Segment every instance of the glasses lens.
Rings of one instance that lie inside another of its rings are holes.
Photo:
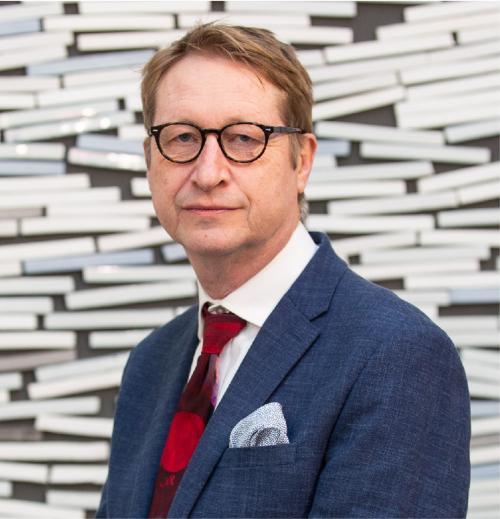
[[[198,153],[202,144],[202,137],[200,131],[195,127],[185,124],[172,124],[161,129],[159,140],[161,150],[170,160],[181,162],[192,160]]]
[[[224,150],[231,159],[239,161],[251,161],[258,157],[263,151],[266,145],[265,132],[259,127],[253,124],[244,123],[242,124],[235,124],[225,128],[221,135],[221,139]]]

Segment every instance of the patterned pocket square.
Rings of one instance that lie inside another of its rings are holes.
[[[230,436],[229,447],[233,448],[270,446],[289,443],[287,432],[287,425],[282,410],[281,404],[277,402],[272,402],[257,409],[249,415],[238,422],[231,432]]]

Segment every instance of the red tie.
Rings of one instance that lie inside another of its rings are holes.
[[[231,313],[209,313],[207,302],[202,309],[204,321],[203,346],[195,368],[181,396],[169,430],[161,458],[148,518],[165,518],[182,477],[210,417],[213,412],[216,395],[216,379],[215,366],[216,360],[225,345],[241,331],[246,325],[246,321]]]

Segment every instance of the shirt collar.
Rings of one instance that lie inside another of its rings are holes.
[[[285,247],[261,270],[242,285],[222,299],[214,300],[208,296],[198,280],[199,305],[198,320],[198,337],[201,342],[203,331],[203,321],[201,317],[201,309],[207,301],[224,307],[250,323],[260,328],[282,298],[302,272],[316,251],[318,247],[309,235],[303,224],[299,223]]]

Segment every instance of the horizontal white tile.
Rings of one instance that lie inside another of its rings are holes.
[[[402,299],[414,305],[432,304],[442,306],[447,306],[450,304],[450,300],[447,290],[436,291],[438,290],[421,291],[393,290],[393,293]]]
[[[120,329],[134,327],[157,327],[162,325],[169,321],[173,316],[172,308],[164,308],[160,309],[118,310],[84,311],[82,312],[57,312],[47,315],[44,320],[45,329],[73,330],[82,329],[93,330],[110,328],[113,329]]]
[[[123,369],[102,371],[93,374],[75,375],[70,377],[44,382],[35,382],[27,384],[27,390],[29,398],[35,400],[45,399],[83,393],[116,387],[120,385]]]
[[[154,13],[158,12],[171,13],[176,13],[179,11],[190,11],[201,12],[210,10],[210,2],[197,0],[186,2],[184,0],[178,1],[161,2],[144,0],[145,1],[127,1],[127,12]],[[123,13],[123,5],[120,5],[113,1],[100,1],[98,2],[90,1],[79,2],[79,12],[87,14],[94,13]]]
[[[68,136],[91,131],[107,130],[115,128],[123,123],[128,123],[134,120],[134,115],[132,112],[120,111],[115,112],[103,112],[94,117],[84,117],[77,119],[72,119],[64,120],[59,122],[29,126],[18,127],[14,129],[9,129],[4,132],[6,142],[27,141]]]
[[[141,329],[139,330],[113,331],[93,332],[89,332],[89,346],[94,349],[109,348],[122,348],[133,347],[151,333],[152,329]]]
[[[368,250],[375,249],[390,249],[394,247],[415,245],[417,242],[417,233],[413,231],[402,231],[389,233],[377,234],[366,236],[350,238],[337,239],[333,241],[332,245],[335,251],[342,256],[355,255]]]
[[[106,464],[82,464],[78,465],[72,464],[52,464],[49,476],[49,481],[53,484],[63,484],[68,485],[89,483],[102,486],[105,482],[108,470]]]
[[[0,374],[0,389],[16,390],[22,388],[22,376],[20,372],[7,372],[9,373]]]
[[[345,97],[341,99],[316,103],[313,107],[313,121],[343,116],[352,113],[356,113],[371,109],[389,105],[394,103],[404,98],[404,89],[401,87],[394,87],[385,89],[378,90],[367,93]]]
[[[22,268],[20,262],[10,261],[8,262],[0,262],[0,277],[20,276],[22,273]]]
[[[65,490],[48,490],[46,493],[46,502],[50,505],[77,508],[81,508],[87,510],[97,510],[101,497],[101,491],[79,490],[73,490],[69,491]]]
[[[44,143],[22,144],[14,144],[0,143],[0,159],[14,159],[47,160],[60,160],[64,159],[65,153],[65,146],[61,143]],[[4,185],[4,179],[0,179],[0,185]],[[58,179],[60,182],[61,178],[59,175]],[[73,175],[78,178],[78,174]]]
[[[9,402],[10,400],[10,394],[8,390],[4,389],[0,389],[0,404],[5,404]]]
[[[118,135],[120,139],[130,140],[134,140],[142,142],[147,136],[146,130],[142,124],[133,124],[129,125],[125,124],[118,127]]]
[[[409,23],[402,23],[379,26],[376,29],[376,35],[378,39],[385,40],[426,35],[436,33],[455,31],[462,29],[487,25],[494,19],[500,17],[500,12],[495,4],[491,2],[491,9],[477,13],[456,15],[434,20],[426,20]]]
[[[77,173],[69,175],[61,175],[37,177],[9,178],[0,178],[0,194],[11,193],[15,194],[20,191],[49,191],[66,190],[85,189],[90,187],[90,180],[88,174],[82,173]],[[19,147],[24,145],[15,145]]]
[[[459,146],[417,145],[412,146],[396,144],[388,144],[376,142],[361,142],[360,153],[363,158],[378,159],[412,159],[417,160],[421,159],[453,164],[482,164],[488,162],[491,156],[491,150],[485,147]]]
[[[17,219],[27,217],[41,216],[43,213],[43,208],[27,208],[19,209],[13,208],[11,209],[0,209],[0,220],[11,219]]]
[[[44,16],[43,21],[43,26],[46,31],[62,31],[85,32],[121,30],[162,29],[170,29],[174,28],[174,17],[171,15],[144,15],[139,13],[129,14],[125,14],[121,13],[99,14],[71,14]],[[127,13],[126,9],[123,10]]]
[[[454,331],[450,332],[450,336],[455,345],[460,348],[477,348],[481,347],[490,348],[497,348],[500,343],[500,333],[496,330],[461,330],[459,331]],[[498,378],[494,381],[497,386],[499,394],[500,394],[500,383]]]
[[[434,261],[445,258],[450,259],[477,259],[484,260],[490,257],[490,249],[486,246],[477,245],[468,247],[460,246],[422,247],[399,248],[386,250],[369,250],[360,254],[360,260],[362,264],[384,264],[396,262],[402,262],[417,261],[421,262]]]
[[[500,247],[500,236],[497,230],[481,230],[477,229],[457,230],[449,230],[437,229],[435,230],[428,230],[422,231],[419,240],[422,245],[427,245],[462,244],[478,244],[487,245],[493,247]]]
[[[102,252],[122,250],[151,246],[170,242],[173,240],[162,227],[158,226],[145,231],[115,234],[97,237],[96,241],[97,241],[98,250]]]
[[[404,85],[409,85],[450,78],[455,78],[471,76],[483,73],[493,72],[497,72],[500,64],[500,60],[496,57],[473,60],[469,60],[457,63],[427,65],[416,68],[409,68],[401,71],[401,79]]]
[[[48,47],[42,46],[41,48],[35,47],[26,48],[3,54],[0,64],[0,70],[16,69],[37,63],[42,63],[67,57],[68,51],[64,45],[53,45]]]
[[[105,218],[97,216],[77,216],[68,215],[59,217],[55,216],[34,218],[25,218],[20,221],[20,234],[24,236],[30,236],[52,234],[103,233],[138,230],[149,228],[150,219],[146,216],[125,216],[115,217],[107,215]]]
[[[274,26],[272,30],[279,40],[299,45],[302,44],[325,45],[332,44],[344,44],[353,42],[353,33],[352,29],[345,27],[335,27],[331,26],[327,27],[313,26],[306,28],[291,28]]]
[[[483,271],[475,273],[453,274],[442,273],[438,276],[428,275],[430,276],[408,276],[405,280],[405,287],[409,289],[448,288],[494,288],[499,286],[499,279],[498,272],[494,271]]]
[[[0,257],[2,261],[34,259],[61,257],[78,254],[90,254],[96,251],[94,239],[87,236],[83,238],[79,238],[55,240],[37,241],[0,246]]]
[[[437,215],[438,226],[443,227],[464,227],[487,226],[500,226],[500,211],[496,208],[481,208],[479,209],[469,209],[449,211],[440,211]]]
[[[27,108],[31,108],[35,106],[35,98],[34,94],[28,93],[4,93],[0,92],[0,110],[7,110]]]
[[[456,61],[469,60],[474,58],[491,57],[498,54],[500,51],[500,39],[468,45],[462,45],[449,49],[430,52],[428,56],[431,64],[438,63],[444,63],[452,61]]]
[[[41,32],[41,25],[40,20],[36,19],[28,19],[24,20],[17,20],[9,22],[0,22],[0,36],[7,36],[15,34],[19,34],[35,32]]]
[[[86,85],[94,85],[98,83],[108,83],[113,81],[117,82],[122,81],[135,81],[140,82],[140,67],[136,65],[122,68],[111,68],[107,70],[103,70],[78,72],[72,72],[63,75],[62,82],[64,87],[68,88]]]
[[[16,482],[24,482],[44,484],[48,482],[48,476],[49,470],[48,465],[35,463],[0,462],[0,479]]]
[[[383,181],[334,182],[330,182],[313,183],[306,186],[305,194],[308,201],[325,200],[358,197],[377,197],[383,195],[400,195],[406,192],[405,182],[401,180]]]
[[[429,36],[425,38],[406,38],[398,40],[396,45],[392,40],[388,42],[379,40],[358,42],[351,45],[347,45],[325,48],[325,55],[328,62],[335,63],[386,56],[411,53],[421,51],[427,51],[433,49],[447,48],[454,46],[454,40],[451,34],[447,33],[443,33]]]
[[[59,362],[64,362],[76,359],[76,352],[75,348],[70,350],[58,350],[33,353],[26,353],[10,354],[2,357],[2,363],[0,366],[0,371],[8,372],[13,370],[28,371],[45,364]]]
[[[315,134],[319,137],[327,137],[347,139],[353,141],[363,141],[368,140],[372,141],[395,142],[417,144],[444,144],[444,137],[441,131],[417,131],[405,130],[388,126],[343,122],[320,121],[315,126]]]
[[[434,172],[433,164],[428,161],[406,161],[404,162],[397,162],[355,165],[349,166],[342,166],[334,168],[316,168],[314,167],[309,178],[309,183],[323,182],[369,180],[414,179],[430,175]]]
[[[394,263],[386,265],[353,265],[351,268],[358,274],[370,280],[375,281],[397,279],[403,278],[405,276],[417,274],[434,274],[442,272],[446,273],[453,272],[477,272],[479,269],[479,262],[475,260],[465,259],[453,260],[447,259],[443,261],[424,262]]]
[[[117,100],[108,100],[106,101],[89,101],[60,107],[31,110],[25,110],[2,113],[0,113],[0,128],[12,128],[12,127],[72,119],[87,117],[93,117],[100,113],[116,111],[120,108]],[[36,146],[34,144],[29,146]]]
[[[103,355],[96,357],[92,357],[46,365],[35,368],[35,377],[38,382],[52,381],[58,379],[70,378],[73,376],[80,376],[116,370],[123,370],[128,358],[129,352],[123,353],[116,353],[109,355]]]
[[[460,203],[464,205],[500,198],[500,183],[496,180],[494,181],[482,183],[460,188],[457,192]]]
[[[87,396],[85,397],[75,397],[63,399],[55,399],[35,402],[25,400],[12,402],[7,405],[0,406],[0,421],[7,421],[29,419],[34,418],[40,414],[53,413],[75,415],[92,415],[97,414],[100,410],[100,399],[96,396]]]
[[[492,10],[492,2],[479,1],[473,2],[465,1],[457,2],[447,2],[425,3],[404,8],[403,13],[405,21],[412,22],[430,20],[466,14],[474,14],[478,12]]]
[[[310,20],[308,14],[296,14],[289,11],[278,13],[274,12],[262,14],[256,8],[252,13],[213,12],[192,14],[190,13],[185,14],[181,12],[178,15],[178,26],[181,28],[190,28],[201,23],[208,23],[219,22],[231,25],[238,25],[260,27],[272,29],[279,28],[303,28],[305,31],[310,25]]]
[[[64,14],[64,5],[58,2],[39,2],[33,3],[28,3],[2,6],[2,22],[26,19],[37,18],[51,14]]]
[[[479,447],[472,447],[470,454],[470,460],[472,465],[499,462],[500,460],[500,445],[493,445],[495,446]]]
[[[471,363],[462,359],[463,366],[468,380],[472,380],[488,382],[497,382],[500,378],[500,365],[496,366],[489,366],[482,363]],[[489,430],[483,425],[484,432]],[[480,429],[478,429],[480,432],[476,432],[475,435],[482,433]],[[499,419],[499,433],[500,431],[500,416]],[[462,351],[470,351],[472,350],[462,349]],[[489,432],[486,432],[482,434],[486,434]]]
[[[428,211],[443,208],[456,207],[459,202],[457,194],[452,192],[443,192],[435,194],[423,194],[413,193],[402,196],[397,196],[329,202],[327,206],[327,210],[329,214],[350,214],[354,215],[373,214],[386,214]]]
[[[107,442],[74,442],[49,441],[45,442],[0,442],[0,460],[16,460],[23,461],[25,460],[36,461],[99,461],[108,459],[109,450],[109,446]]]
[[[9,481],[0,481],[0,496],[3,497],[11,497],[13,494],[13,486],[11,482]]]
[[[313,67],[309,69],[309,74],[313,83],[330,80],[330,81],[349,78],[353,80],[359,79],[363,76],[372,76],[375,74],[379,75],[383,72],[400,71],[407,69],[425,66],[429,62],[424,53],[417,53],[401,56],[356,61],[352,63],[345,63]]]
[[[74,279],[68,276],[40,276],[36,277],[20,277],[0,280],[0,294],[5,295],[37,295],[35,294],[52,295],[63,294],[74,290]]]
[[[0,332],[0,350],[21,350],[25,349],[29,350],[42,349],[73,349],[76,345],[76,334],[72,332],[29,331],[27,332],[23,331],[21,332]]]
[[[74,164],[102,168],[114,169],[132,171],[145,172],[147,168],[145,160],[143,156],[130,153],[125,153],[94,151],[77,148],[71,148],[68,153],[68,163]],[[133,118],[127,116],[127,120],[132,120]],[[131,112],[122,112],[128,114]]]
[[[0,330],[33,330],[37,328],[37,319],[36,315],[27,313],[11,313],[5,314],[0,313]]]
[[[78,271],[89,265],[104,265],[108,266],[121,265],[133,265],[150,264],[154,262],[154,252],[150,249],[135,249],[137,250],[110,253],[76,256],[69,256],[55,259],[29,260],[24,262],[22,271],[26,274],[30,274],[71,272]]]
[[[463,350],[461,353],[461,359],[465,361],[488,365],[498,368],[500,368],[500,351],[476,350]]]
[[[374,232],[383,232],[409,230],[417,230],[432,229],[434,226],[434,221],[432,215],[388,216],[369,216],[363,217],[355,216],[333,215],[309,215],[307,222],[309,230],[345,234],[362,234]]]
[[[472,479],[470,485],[470,493],[478,495],[492,490],[500,489],[500,478],[487,478],[483,479]],[[487,404],[493,404],[495,403],[489,402]]]
[[[169,243],[161,247],[161,251],[163,259],[168,263],[177,262],[187,260],[187,256],[186,252],[184,248],[181,244],[172,242],[174,243]]]
[[[35,92],[43,90],[55,89],[60,87],[60,79],[56,76],[43,76],[33,77],[16,75],[14,76],[0,76],[0,92]]]
[[[0,175],[7,175],[22,176],[35,175],[39,176],[50,175],[58,175],[60,176],[66,173],[66,164],[61,161],[49,161],[19,160],[0,160]]]
[[[154,51],[151,49],[147,50],[135,50],[123,52],[100,52],[93,54],[74,55],[66,59],[54,61],[29,66],[26,74],[35,76],[42,75],[62,74],[80,71],[93,71],[107,69],[114,67],[133,66],[142,67],[152,55]],[[130,33],[120,33],[124,35]]]
[[[488,40],[497,39],[498,37],[498,22],[496,25],[493,18],[490,23],[477,28],[465,29],[457,31],[456,37],[458,44],[465,44]]]
[[[109,201],[114,202],[120,200],[121,192],[119,187],[113,186],[107,187],[86,189],[45,191],[40,192],[34,191],[24,192],[20,194],[16,194],[8,193],[10,195],[0,198],[0,208],[5,208],[44,207],[48,205],[66,203],[81,204],[86,205],[95,203],[96,204]]]
[[[17,221],[15,220],[0,220],[0,237],[14,237],[18,235],[18,228]]]
[[[280,1],[268,1],[264,2],[244,1],[225,1],[225,10],[229,12],[278,12],[283,11],[287,12],[302,13],[317,16],[340,17],[354,17],[357,11],[356,6],[356,2],[346,1],[327,2],[319,1],[296,1],[289,3],[284,3]]]
[[[65,299],[66,307],[71,310],[78,309],[95,308],[145,302],[160,301],[193,297],[197,294],[195,282],[191,281],[172,281],[164,283],[153,283],[135,284],[103,288],[82,290],[66,295]]]
[[[79,509],[67,507],[51,506],[46,504],[33,501],[14,499],[0,499],[0,509],[6,517],[36,517],[40,519],[46,518],[55,519],[85,519],[85,511]]]
[[[376,74],[339,80],[336,79],[332,81],[317,83],[313,84],[313,96],[315,101],[319,101],[373,90],[381,89],[385,87],[392,87],[398,85],[398,78],[395,72],[385,72],[387,73]]]
[[[319,49],[312,49],[310,50],[297,50],[296,53],[297,57],[304,67],[319,65],[323,65],[325,63],[325,59],[323,51]]]
[[[86,267],[83,272],[83,278],[86,283],[104,283],[108,284],[113,283],[130,283],[160,281],[195,280],[196,276],[193,268],[189,265],[161,265],[120,267],[122,266],[107,265],[109,266],[94,266]]]
[[[49,297],[45,297],[0,297],[0,312],[3,314],[11,312],[15,313],[24,312],[30,312],[42,315],[51,312],[53,309],[53,299]]]
[[[462,142],[481,138],[497,136],[500,135],[500,118],[495,118],[493,119],[487,119],[476,122],[455,125],[446,127],[444,130],[446,141],[450,143]]]
[[[130,183],[133,196],[138,197],[150,197],[151,193],[148,182],[147,178],[139,177],[132,178]]]
[[[495,179],[500,179],[500,162],[493,162],[493,163],[450,171],[431,176],[417,180],[418,191],[425,193],[457,188],[482,182]]]
[[[480,331],[493,330],[498,330],[500,322],[498,316],[443,316],[436,320],[436,324],[445,330],[450,332],[457,331],[469,331],[476,330]]]
[[[499,390],[496,384],[487,383],[483,382],[479,382],[471,380],[468,384],[469,393],[471,398],[486,399],[493,399],[498,400],[498,392]],[[477,517],[476,513],[474,517]]]
[[[145,49],[165,47],[183,36],[186,30],[174,30],[167,31],[140,31],[82,34],[77,37],[77,47],[79,51],[119,50],[122,49]]]
[[[400,102],[395,105],[395,112],[397,117],[424,112],[431,112],[438,111],[443,112],[460,109],[462,105],[473,106],[480,106],[486,104],[494,104],[500,102],[500,93],[495,89],[491,89],[483,91],[451,96],[446,98],[405,100]]]
[[[33,33],[0,38],[0,53],[16,51],[26,48],[44,47],[45,46],[64,45],[68,46],[73,44],[73,34],[70,32],[63,29],[59,32],[47,33]]]
[[[488,90],[500,86],[500,73],[495,72],[485,74],[475,75],[469,78],[455,79],[440,81],[434,81],[428,84],[407,87],[406,90],[407,99],[412,100],[428,98],[431,99],[438,96],[446,98],[458,94]]]
[[[47,216],[73,215],[83,216],[81,215],[124,215],[122,216],[143,215],[151,217],[156,216],[152,202],[148,200],[127,200],[114,203],[110,203],[100,206],[91,205],[87,206],[81,205],[76,206],[70,205],[51,205],[46,208],[46,212]],[[1,188],[1,179],[0,181],[0,190]]]

